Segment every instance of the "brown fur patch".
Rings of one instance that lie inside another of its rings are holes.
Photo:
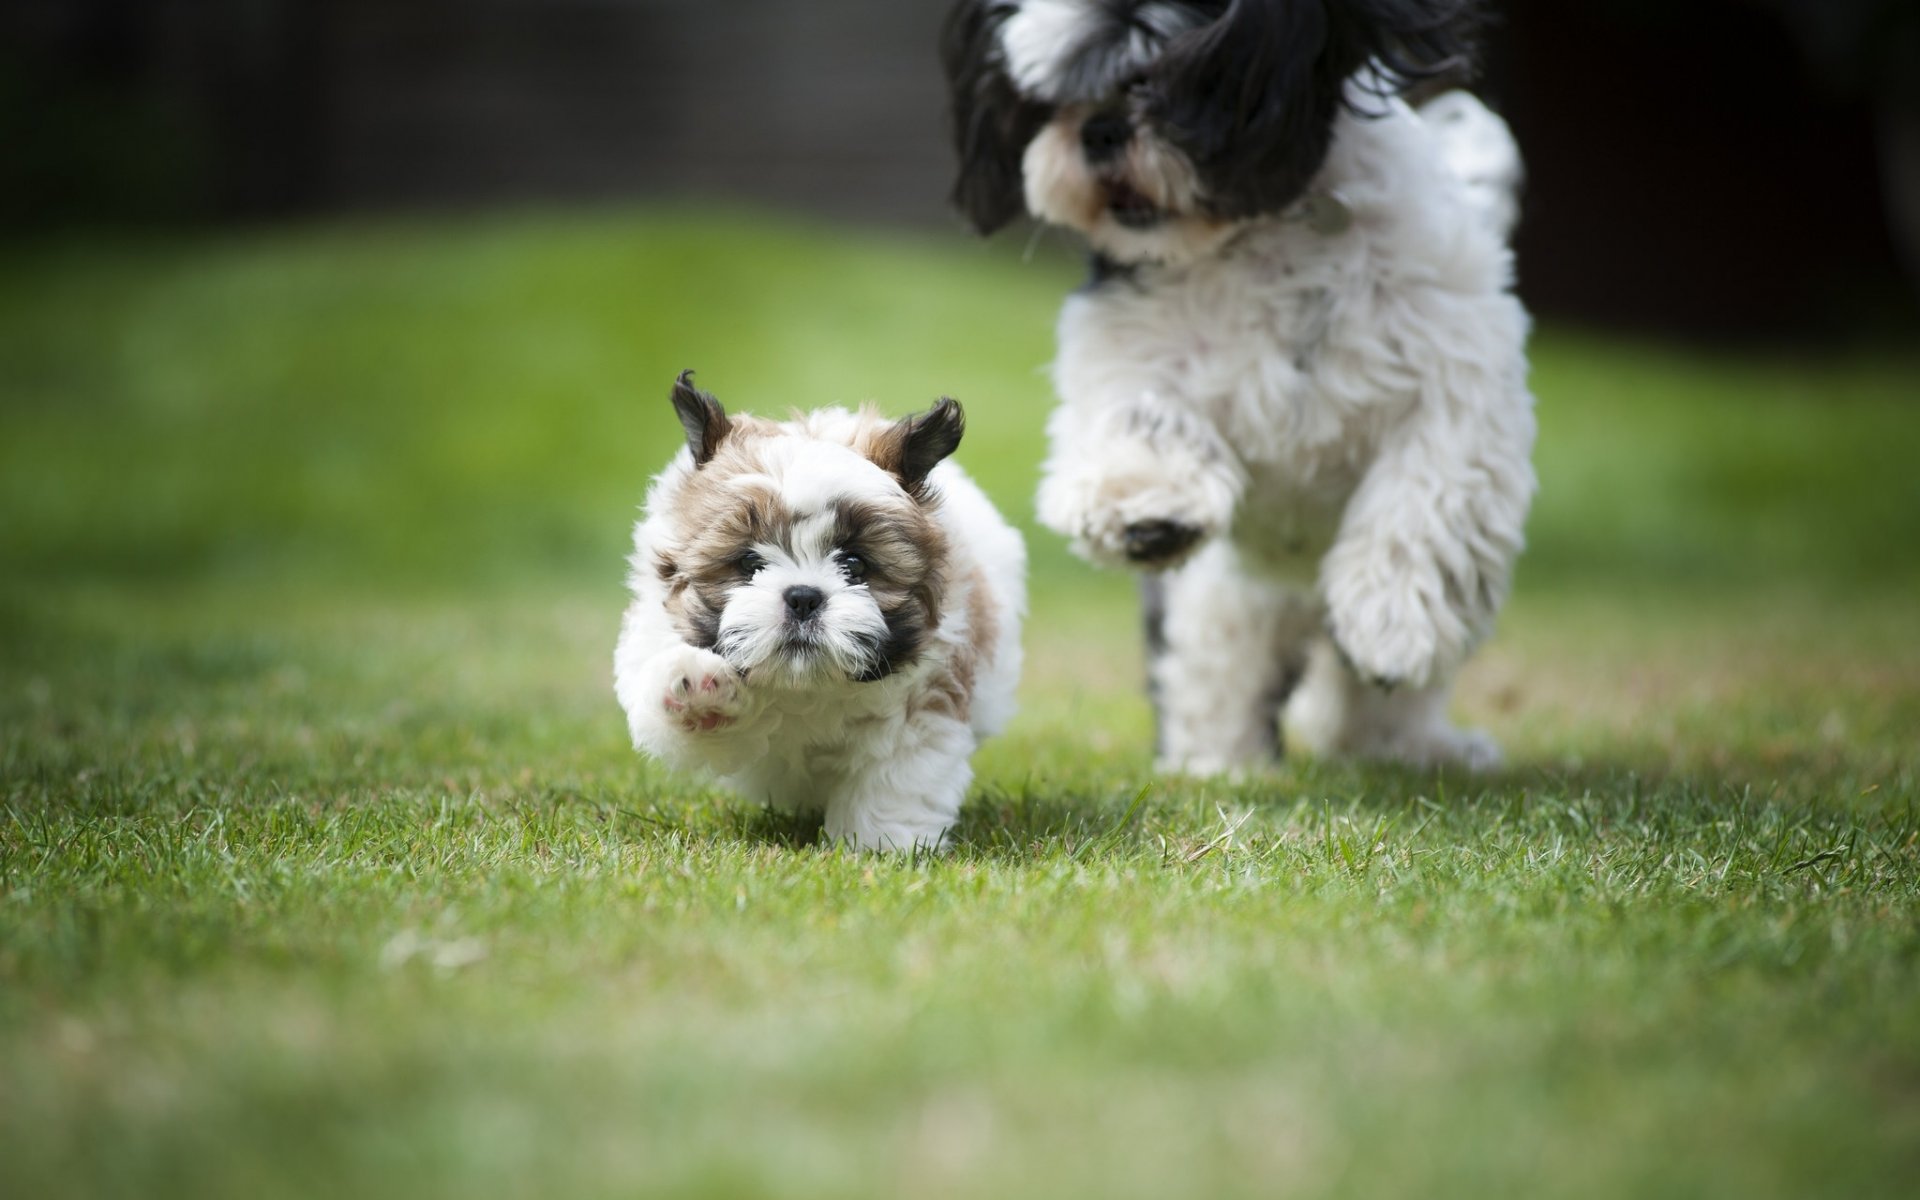
[[[944,568],[949,551],[944,532],[922,505],[903,503],[896,505],[847,500],[838,507],[835,544],[861,555],[868,563],[867,583],[883,613],[898,604],[910,602],[917,606],[929,629],[936,620],[946,584]]]
[[[970,719],[971,696],[970,683],[963,683],[952,674],[945,674],[930,683],[928,692],[915,707],[914,713],[929,713],[963,722]]]
[[[871,404],[861,406],[856,415],[856,423],[850,443],[851,448],[885,470],[897,474],[899,442],[899,432],[894,421],[886,417]]]
[[[956,650],[945,672],[930,682],[929,693],[918,703],[919,710],[963,721],[970,720],[972,698],[980,663],[992,655],[998,632],[998,621],[993,611],[984,573],[976,568],[969,578],[970,588],[967,607],[969,634],[966,644]]]
[[[870,406],[861,410],[851,446],[858,452],[895,477],[911,497],[924,505],[936,500],[925,484],[931,470],[958,447],[965,428],[964,414],[957,402],[943,396],[931,409],[894,421],[884,421]]]
[[[885,674],[915,660],[938,622],[947,584],[948,545],[942,528],[935,522],[926,506],[902,500],[897,504],[846,500],[838,508],[834,541],[844,551],[860,555],[867,562],[866,585],[890,632],[882,650]]]
[[[977,567],[970,579],[971,588],[968,607],[970,637],[969,648],[975,661],[992,658],[999,633],[997,617],[992,607],[992,597],[988,591],[985,573]]]
[[[749,417],[732,417],[726,434],[710,458],[686,479],[674,501],[681,540],[658,550],[656,566],[668,587],[665,606],[671,621],[690,644],[710,648],[717,638],[720,613],[732,588],[745,580],[739,558],[753,543],[775,540],[774,533],[787,527],[791,519],[770,480],[762,454],[766,441],[778,432],[772,424]]]

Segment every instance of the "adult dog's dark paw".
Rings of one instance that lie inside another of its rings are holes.
[[[1124,547],[1127,558],[1134,563],[1148,566],[1168,564],[1182,556],[1201,540],[1204,532],[1200,528],[1175,521],[1155,519],[1138,522],[1127,526],[1124,531]]]

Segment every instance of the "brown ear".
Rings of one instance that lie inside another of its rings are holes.
[[[719,401],[713,396],[692,386],[693,371],[688,369],[678,376],[671,395],[673,406],[686,433],[688,446],[696,469],[710,460],[731,428],[731,424]]]
[[[942,396],[928,411],[903,418],[888,428],[874,443],[871,456],[874,462],[895,475],[907,491],[917,499],[925,499],[925,481],[934,467],[957,449],[965,429],[964,413],[958,401]]]

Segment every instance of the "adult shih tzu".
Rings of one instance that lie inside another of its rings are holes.
[[[1416,107],[1407,94],[1458,74],[1469,63],[1475,6],[1444,0],[961,0],[942,37],[961,167],[953,199],[983,234],[1026,212],[1085,235],[1095,257],[1092,277],[1062,311],[1040,519],[1091,561],[1144,568],[1150,678],[1163,765],[1200,774],[1242,768],[1277,754],[1280,723],[1316,752],[1486,767],[1499,759],[1491,740],[1448,724],[1450,682],[1503,604],[1535,482],[1529,459],[1535,432],[1524,347],[1529,318],[1509,289],[1519,158],[1505,124],[1465,92],[1449,91]]]
[[[964,414],[956,402],[944,398],[926,413],[891,422],[871,410],[825,409],[784,422],[727,414],[713,396],[694,388],[689,371],[671,392],[688,444],[653,482],[635,533],[629,583],[633,594],[614,653],[615,685],[636,747],[677,767],[707,770],[733,790],[775,806],[824,812],[827,837],[864,849],[938,848],[955,820],[971,777],[969,759],[979,739],[998,730],[1011,715],[1020,666],[1025,564],[1024,542],[949,456],[961,441]]]

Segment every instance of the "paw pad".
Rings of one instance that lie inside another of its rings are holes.
[[[714,669],[704,662],[689,664],[680,671],[670,675],[661,698],[662,707],[687,732],[708,732],[732,724],[738,716],[739,694],[726,668]]]

